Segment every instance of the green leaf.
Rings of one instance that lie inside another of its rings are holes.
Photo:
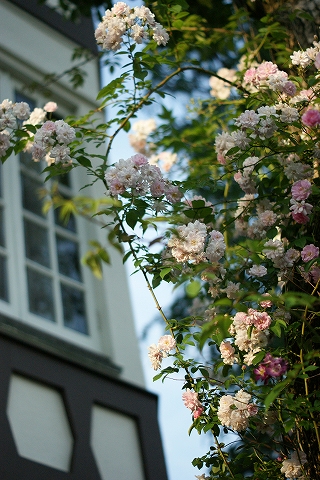
[[[87,158],[81,155],[81,156],[76,157],[77,162],[84,167],[89,168],[93,167],[92,166],[91,161]]]
[[[213,465],[211,468],[212,473],[217,473],[221,470],[220,466],[214,467]]]
[[[196,297],[199,293],[201,289],[201,284],[199,281],[193,280],[186,286],[186,294],[191,298],[192,298]]]
[[[123,257],[122,261],[123,261],[124,264],[127,260],[132,254],[133,253],[129,250]]]
[[[177,29],[180,29],[183,25],[184,24],[183,20],[179,19],[177,20],[175,20],[172,24],[173,27]]]
[[[98,254],[103,262],[107,263],[108,265],[110,262],[110,256],[107,251],[103,248],[101,248],[98,253]]]
[[[138,69],[140,70],[135,70],[134,75],[134,76],[140,80],[144,81],[144,80],[148,75],[148,71],[146,70]]]
[[[36,133],[37,129],[34,125],[28,124],[27,124],[23,126],[27,129],[26,130],[34,134]]]
[[[272,239],[276,236],[278,232],[276,228],[274,227],[267,231],[267,238]]]
[[[129,226],[133,229],[134,229],[138,221],[139,217],[138,211],[134,209],[130,209],[126,214],[126,221]]]
[[[158,374],[153,377],[153,381],[155,381],[159,380],[162,376],[163,375],[162,372]]]
[[[299,247],[302,248],[306,245],[306,239],[305,237],[301,237],[296,239],[295,239],[293,243],[295,243],[293,244]]]
[[[275,323],[275,324],[270,327],[270,329],[276,336],[280,338],[282,333],[281,324],[278,322]]]
[[[274,401],[278,398],[283,390],[291,383],[291,379],[288,378],[278,383],[269,393],[265,399],[264,404],[267,410],[272,405]]]
[[[160,276],[163,280],[165,276],[172,271],[172,268],[171,267],[168,267],[161,269],[160,274]]]
[[[122,85],[126,78],[126,76],[124,75],[120,77],[113,80],[101,90],[100,91],[97,96],[97,100],[108,97],[113,96],[113,95],[118,88]]]
[[[252,362],[253,365],[257,365],[259,363],[263,360],[265,356],[265,352],[263,351],[261,351],[257,353],[254,358]]]
[[[125,132],[129,132],[130,128],[131,130],[131,125],[129,121],[128,121],[124,124],[123,129]]]
[[[179,5],[173,5],[169,10],[174,13],[179,13],[182,9],[183,8]]]

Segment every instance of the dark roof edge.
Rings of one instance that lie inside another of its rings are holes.
[[[92,18],[82,17],[80,21],[76,23],[67,20],[61,15],[46,5],[40,5],[37,0],[8,0],[28,13],[47,24],[49,26],[76,43],[80,46],[89,50],[96,55],[98,51],[94,36],[94,28]]]
[[[122,368],[112,362],[110,358],[101,354],[91,351],[39,330],[31,326],[0,313],[0,336],[4,335],[14,339],[32,347],[73,363],[92,371],[96,373],[113,377],[117,377],[121,372]]]

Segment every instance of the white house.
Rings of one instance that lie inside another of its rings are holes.
[[[99,281],[79,261],[88,248],[88,240],[97,239],[105,243],[105,233],[100,226],[80,218],[71,218],[67,225],[62,223],[54,210],[44,216],[37,192],[44,186],[41,165],[31,162],[27,153],[6,160],[0,170],[0,371],[0,477],[4,480],[45,480],[54,479],[99,480],[167,480],[157,420],[157,398],[145,390],[125,273],[120,256],[110,248],[111,265],[105,268],[103,280]],[[74,90],[64,75],[46,88],[41,87],[45,75],[64,72],[72,66],[71,58],[74,48],[81,46],[96,54],[92,21],[84,18],[79,25],[66,21],[54,10],[33,0],[0,0],[0,100],[27,101],[34,107],[41,107],[50,99],[58,104],[58,115],[74,114],[80,115],[95,107],[95,100],[99,87],[99,65],[97,57],[84,66],[86,77],[84,86]],[[60,193],[67,197],[77,193],[86,182],[83,171],[76,169],[59,184]],[[85,195],[103,196],[103,190],[96,185],[86,190]]]

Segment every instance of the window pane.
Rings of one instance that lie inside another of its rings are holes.
[[[53,288],[52,279],[30,268],[27,268],[28,288],[29,308],[30,312],[31,312],[46,319],[51,321],[55,321],[54,309],[53,296]]]
[[[86,321],[84,296],[83,292],[74,288],[61,284],[61,293],[63,305],[64,319],[64,325],[67,327],[77,331],[84,334],[88,334],[87,322]]]
[[[71,187],[71,184],[70,177],[69,173],[65,173],[67,174],[60,175],[58,178],[59,183],[65,186],[70,187]]]
[[[41,162],[36,162],[32,159],[32,155],[29,153],[25,152],[21,152],[20,155],[20,161],[23,165],[32,170],[40,174],[42,172],[43,168],[43,166]]]
[[[67,222],[63,221],[60,217],[60,210],[61,209],[57,208],[54,210],[54,214],[55,220],[56,225],[60,226],[72,232],[76,233],[76,225],[75,216],[71,214]]]
[[[25,219],[24,222],[25,244],[27,258],[47,267],[50,267],[50,259],[48,239],[48,233],[46,228],[42,227],[31,221]]]
[[[22,174],[21,176],[22,186],[22,197],[23,207],[27,210],[38,215],[43,217],[42,208],[42,203],[37,193],[41,187],[41,183],[29,177]]]
[[[60,273],[80,282],[81,280],[81,274],[78,249],[78,244],[75,242],[57,234],[56,239],[58,257],[59,271]]]
[[[8,292],[7,271],[7,265],[6,258],[2,256],[0,256],[0,298],[3,300],[8,301],[9,297]]]
[[[0,246],[4,247],[5,246],[4,221],[3,210],[0,206]]]

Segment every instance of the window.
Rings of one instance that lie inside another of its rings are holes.
[[[42,172],[47,164],[34,162],[29,153],[23,152],[18,156],[7,160],[0,170],[0,299],[1,311],[11,313],[17,318],[43,330],[97,351],[101,351],[101,343],[96,316],[91,273],[82,268],[80,259],[87,246],[81,244],[79,226],[84,231],[83,220],[71,215],[66,224],[62,219],[58,209],[50,209],[48,214],[44,214],[41,196],[54,185],[51,181],[44,183],[45,176]],[[70,198],[76,190],[75,185],[76,171],[57,178],[55,187],[64,198]],[[26,101],[32,109],[36,106],[36,102],[22,94],[16,93],[15,101]],[[4,193],[2,185],[6,187]]]

